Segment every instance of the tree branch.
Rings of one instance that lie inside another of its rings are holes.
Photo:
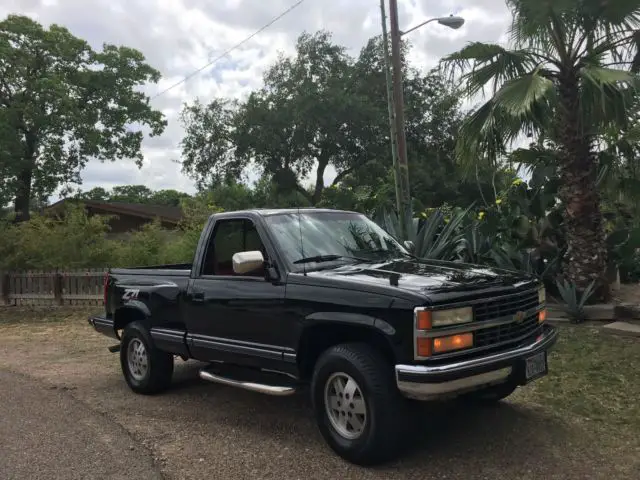
[[[350,167],[352,168],[348,168],[337,174],[331,185],[334,186],[336,185],[343,179],[348,175],[354,171],[355,171],[355,167]]]
[[[321,195],[324,188],[324,173],[328,164],[328,158],[319,157],[318,162],[318,166],[316,174],[316,181],[314,191],[312,198],[312,204],[316,205],[319,200]]]

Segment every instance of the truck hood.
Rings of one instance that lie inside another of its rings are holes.
[[[308,276],[320,276],[326,278],[332,278],[364,286],[369,285],[379,287],[397,288],[426,296],[454,291],[461,293],[494,287],[516,288],[531,282],[533,278],[523,273],[508,271],[480,266],[451,262],[417,259],[402,259],[376,263],[359,264],[342,266],[338,268],[309,272]]]

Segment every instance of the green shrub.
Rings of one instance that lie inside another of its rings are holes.
[[[0,232],[0,268],[7,270],[32,269],[52,269],[60,267],[75,268],[104,267],[114,256],[116,246],[104,237],[108,231],[108,218],[101,216],[88,217],[82,208],[70,205],[63,220],[36,215],[29,221],[14,225],[4,225]]]
[[[109,239],[108,217],[99,215],[89,217],[80,205],[68,205],[63,216],[57,218],[35,215],[28,221],[16,225],[0,220],[0,270],[26,270],[31,269],[50,270],[58,268],[94,268],[140,266],[173,263],[191,263],[203,227],[208,217],[221,209],[202,198],[188,198],[183,203],[184,218],[177,230],[164,230],[158,220],[147,224],[138,231],[132,232],[123,239]]]

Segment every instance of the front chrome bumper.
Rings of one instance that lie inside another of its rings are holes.
[[[506,351],[481,357],[444,364],[430,366],[426,365],[395,365],[397,387],[404,396],[419,400],[432,400],[451,397],[479,388],[507,381],[515,372],[519,361],[534,354],[549,350],[556,343],[558,334],[556,327],[546,324],[544,328],[542,335],[533,343]]]

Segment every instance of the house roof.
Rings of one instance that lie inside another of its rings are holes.
[[[63,199],[45,208],[45,210],[52,211],[58,210],[66,203],[70,201],[83,204],[87,207],[107,213],[127,215],[150,219],[159,218],[162,222],[178,224],[184,215],[180,207],[160,205],[139,204],[119,202],[102,202],[90,200],[76,199]]]

